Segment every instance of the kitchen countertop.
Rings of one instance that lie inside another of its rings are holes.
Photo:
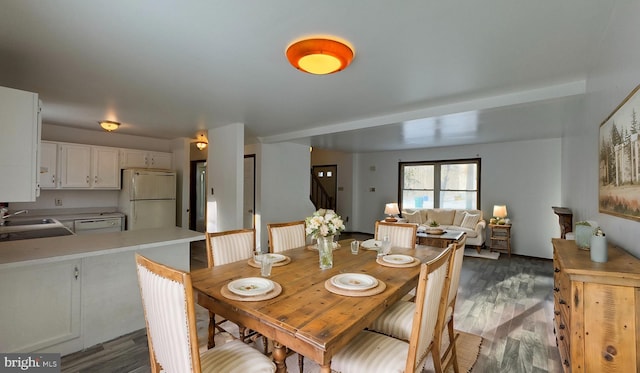
[[[47,263],[127,251],[134,251],[158,246],[204,240],[206,236],[202,233],[178,227],[164,228],[94,234],[90,235],[53,237],[5,242],[0,243],[0,269],[29,265]]]

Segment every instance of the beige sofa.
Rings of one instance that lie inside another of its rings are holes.
[[[479,210],[429,209],[407,209],[402,211],[402,218],[406,219],[408,223],[418,224],[418,232],[423,231],[427,229],[432,221],[436,221],[442,229],[447,230],[464,231],[467,235],[466,245],[480,248],[484,246],[486,237],[485,234],[486,222],[483,218],[483,212]]]

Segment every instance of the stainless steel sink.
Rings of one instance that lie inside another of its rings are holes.
[[[52,219],[48,218],[41,218],[39,219],[21,219],[9,220],[5,220],[4,225],[7,226],[16,226],[35,225],[50,224],[54,224],[57,222]]]
[[[17,231],[8,232],[4,233],[0,233],[0,242],[12,241],[29,239],[40,238],[54,237],[58,236],[73,235],[71,231],[65,227],[55,227],[57,228],[37,229],[33,230]]]
[[[54,230],[60,228],[67,229],[62,223],[55,219],[51,218],[30,218],[26,219],[20,218],[15,218],[13,219],[5,220],[5,225],[0,226],[0,234],[17,233],[22,233],[20,234],[11,234],[14,236],[26,237],[31,235],[41,237],[46,237],[47,234],[51,234],[52,237],[56,235]],[[27,232],[30,231],[44,231],[41,233],[37,233],[29,234],[20,232]],[[9,239],[5,239],[5,241]]]

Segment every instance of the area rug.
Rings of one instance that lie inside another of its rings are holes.
[[[500,254],[499,252],[492,252],[486,249],[482,249],[479,254],[476,249],[472,248],[465,248],[464,256],[473,257],[486,258],[496,260],[499,258]]]

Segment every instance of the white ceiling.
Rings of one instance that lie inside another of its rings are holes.
[[[235,123],[245,124],[246,136],[265,142],[294,141],[345,151],[369,151],[558,137],[562,122],[578,111],[585,89],[586,74],[594,45],[599,43],[613,7],[614,0],[484,0],[321,1],[299,0],[242,1],[76,0],[3,0],[0,15],[0,85],[38,92],[44,104],[42,117],[45,123],[97,130],[100,119],[122,121],[121,133],[162,138],[195,137],[199,130]],[[301,73],[288,64],[284,50],[293,41],[307,35],[333,35],[347,40],[355,47],[356,57],[348,69],[325,77]]]

